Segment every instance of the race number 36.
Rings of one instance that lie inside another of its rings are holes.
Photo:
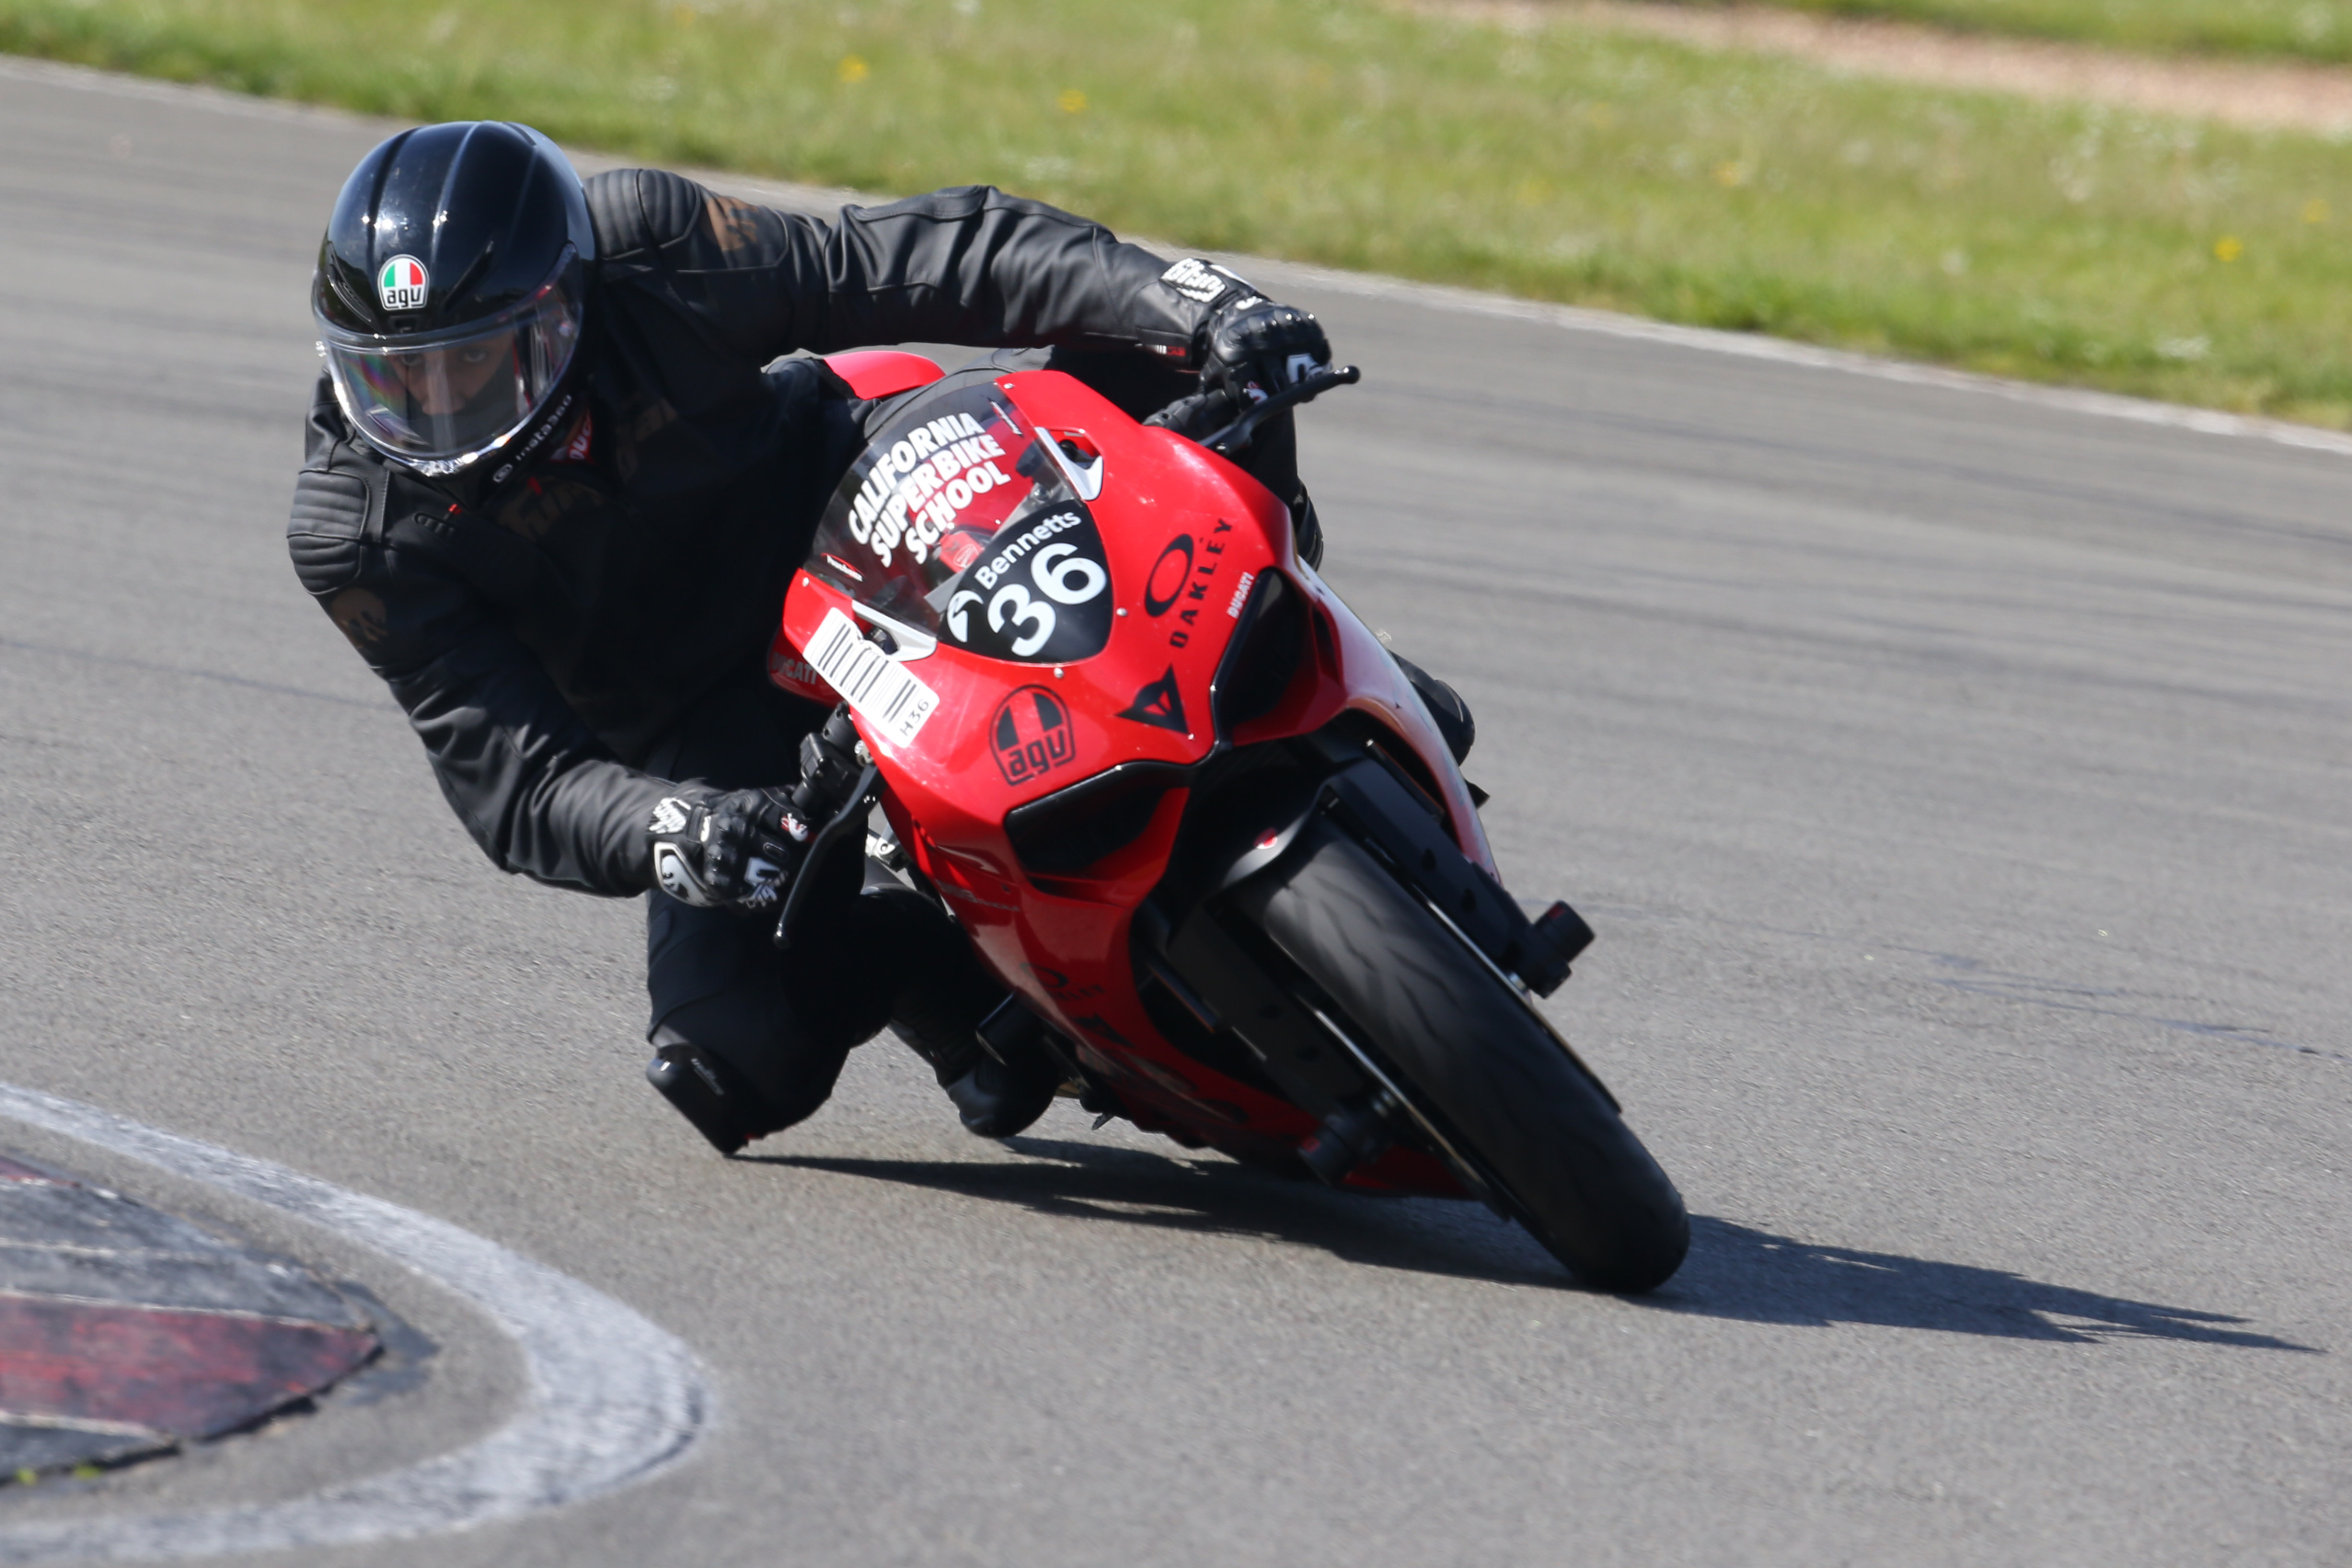
[[[991,595],[965,588],[955,595],[946,611],[950,630],[957,641],[969,643],[972,634],[969,616],[982,604],[988,628],[1010,638],[1008,647],[1014,657],[1027,658],[1038,653],[1053,637],[1057,624],[1056,605],[1079,605],[1094,600],[1109,585],[1104,566],[1081,555],[1074,545],[1058,542],[1038,550],[1030,561],[1029,584],[1016,580],[1003,582]],[[1031,584],[1043,598],[1033,596]]]

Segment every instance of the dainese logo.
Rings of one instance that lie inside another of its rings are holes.
[[[414,256],[401,255],[389,259],[380,271],[377,281],[383,309],[388,311],[410,311],[424,309],[429,289],[429,274],[425,266]]]
[[[1001,705],[991,726],[992,749],[1007,784],[1019,787],[1071,761],[1075,755],[1075,742],[1066,705],[1045,687],[1029,685],[1015,691]]]

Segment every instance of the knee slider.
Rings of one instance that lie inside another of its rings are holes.
[[[646,1070],[647,1080],[722,1154],[733,1154],[751,1142],[781,1125],[752,1086],[723,1059],[684,1040],[660,1041]]]

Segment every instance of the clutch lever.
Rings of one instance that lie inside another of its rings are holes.
[[[1354,364],[1324,369],[1255,404],[1233,423],[1203,439],[1199,444],[1226,458],[1248,447],[1259,426],[1276,415],[1309,401],[1331,388],[1360,381],[1361,370]]]
[[[866,765],[844,805],[812,838],[801,867],[786,894],[772,939],[778,950],[789,949],[794,935],[794,926],[807,889],[815,879],[815,872],[836,841],[854,827],[861,830],[879,788],[879,765],[870,763]]]

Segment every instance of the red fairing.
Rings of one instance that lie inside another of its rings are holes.
[[[924,356],[896,350],[867,350],[825,356],[825,363],[848,384],[860,399],[873,400],[911,390],[940,379],[944,373],[940,365]]]
[[[770,672],[786,688],[833,701],[830,654],[877,626],[896,643],[896,667],[926,694],[899,710],[898,734],[861,707],[858,728],[883,772],[885,812],[917,866],[938,889],[991,969],[1069,1040],[1140,1126],[1245,1157],[1286,1156],[1316,1130],[1304,1111],[1181,1053],[1159,1034],[1138,995],[1129,939],[1137,907],[1163,878],[1187,798],[1183,787],[1168,788],[1141,835],[1097,861],[1056,877],[1024,869],[1006,832],[1007,812],[1127,763],[1197,763],[1213,752],[1210,685],[1255,585],[1270,573],[1286,577],[1314,619],[1314,658],[1272,710],[1226,739],[1241,746],[1319,731],[1349,708],[1373,717],[1436,783],[1464,852],[1492,873],[1495,861],[1444,742],[1375,637],[1296,554],[1287,509],[1239,468],[1172,432],[1142,426],[1072,377],[1029,371],[925,402],[909,417],[928,420],[887,447],[878,440],[845,481],[808,563],[791,584]],[[1454,1194],[1461,1190],[1442,1163],[1401,1147],[1349,1178],[1363,1187]]]
[[[767,654],[766,668],[771,681],[786,691],[827,705],[838,702],[839,697],[814,672],[802,656],[798,647],[781,627]]]

